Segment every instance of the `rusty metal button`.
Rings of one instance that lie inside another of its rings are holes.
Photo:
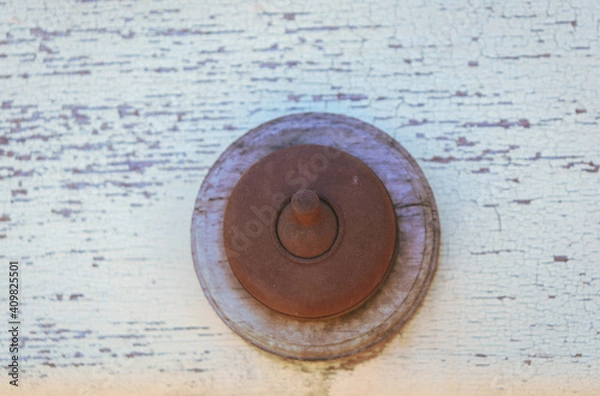
[[[339,358],[363,351],[393,334],[411,318],[426,294],[436,271],[440,242],[440,228],[436,203],[429,184],[414,158],[396,141],[373,125],[343,115],[323,113],[301,113],[278,118],[257,126],[240,137],[223,152],[208,172],[197,195],[191,226],[192,254],[196,273],[208,301],[214,310],[233,331],[252,344],[277,355],[304,360],[317,360]]]
[[[276,229],[279,240],[285,249],[293,255],[299,258],[315,258],[325,253],[332,247],[338,234],[338,224],[337,217],[330,205],[321,199],[315,191],[303,189],[298,191],[292,196],[291,201],[281,211],[278,217]]]
[[[223,233],[225,248],[232,271],[246,290],[261,303],[278,312],[299,318],[310,319],[334,317],[348,312],[359,306],[375,292],[385,279],[395,252],[396,230],[396,219],[393,206],[386,189],[375,173],[356,157],[335,148],[312,144],[305,144],[280,149],[268,155],[249,168],[233,188],[225,211]]]

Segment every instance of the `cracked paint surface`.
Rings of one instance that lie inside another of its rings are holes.
[[[600,4],[594,0],[478,1],[370,1],[311,3],[284,1],[96,1],[0,2],[0,259],[22,262],[23,394],[120,394],[237,394],[242,383],[246,394],[282,393],[327,395],[376,394],[597,394],[600,388],[600,207],[599,61]],[[411,152],[425,172],[436,197],[442,225],[442,251],[438,272],[425,302],[411,321],[379,351],[350,361],[303,363],[274,358],[244,343],[218,319],[203,296],[191,263],[189,227],[195,196],[208,169],[226,147],[249,129],[284,114],[307,111],[335,112],[359,118],[389,133]],[[6,293],[0,293],[0,303],[7,303]]]

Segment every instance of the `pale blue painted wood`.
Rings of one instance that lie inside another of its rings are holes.
[[[366,1],[347,2],[231,1],[0,2],[0,259],[22,261],[24,332],[22,394],[140,394],[335,394],[548,394],[597,394],[600,374],[599,150],[599,3],[595,1]],[[337,112],[372,123],[397,139],[419,161],[437,197],[443,236],[439,270],[422,308],[384,350],[358,357],[357,362],[300,363],[278,359],[248,346],[222,324],[205,299],[194,273],[190,251],[189,225],[195,196],[206,172],[226,146],[250,128],[278,116],[305,111]]]

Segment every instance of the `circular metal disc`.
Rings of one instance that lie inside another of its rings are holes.
[[[230,328],[249,342],[275,354],[298,359],[315,360],[338,358],[358,352],[380,341],[400,328],[414,312],[425,295],[437,267],[440,235],[437,211],[433,195],[423,173],[409,153],[385,133],[370,125],[355,119],[340,115],[321,113],[305,113],[280,118],[261,125],[241,137],[222,154],[208,173],[198,194],[192,219],[192,251],[196,272],[206,296],[217,313]],[[375,293],[359,307],[335,318],[309,320],[292,317],[269,308],[252,296],[235,275],[229,263],[224,240],[224,221],[227,204],[238,181],[257,162],[280,149],[306,144],[314,144],[338,149],[358,159],[371,169],[387,190],[395,212],[396,240],[396,254],[393,259],[387,277]]]
[[[246,172],[236,185],[229,198],[224,218],[224,241],[228,259],[234,273],[245,288],[262,303],[279,312],[306,319],[332,317],[348,312],[359,305],[375,292],[387,275],[396,242],[396,221],[393,206],[385,187],[375,174],[360,160],[335,148],[319,145],[298,145],[278,150],[261,159]],[[292,255],[281,243],[277,225],[278,215],[298,190],[314,190],[321,199],[331,206],[337,217],[337,237],[331,248],[318,257],[305,259]]]

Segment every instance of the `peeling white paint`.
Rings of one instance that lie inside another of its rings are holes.
[[[83,394],[237,394],[242,386],[245,394],[541,394],[596,394],[600,386],[600,209],[597,198],[600,184],[599,27],[600,3],[592,0],[552,1],[321,2],[245,1],[21,2],[0,2],[0,260],[18,259],[22,264],[24,333],[23,394]],[[443,237],[439,269],[423,307],[378,356],[358,364],[300,363],[278,359],[247,345],[222,324],[203,296],[191,263],[189,227],[194,200],[206,171],[228,144],[252,127],[281,115],[307,111],[339,112],[371,123],[398,139],[420,163],[434,191],[440,213]],[[0,292],[0,304],[6,304],[6,292]]]

